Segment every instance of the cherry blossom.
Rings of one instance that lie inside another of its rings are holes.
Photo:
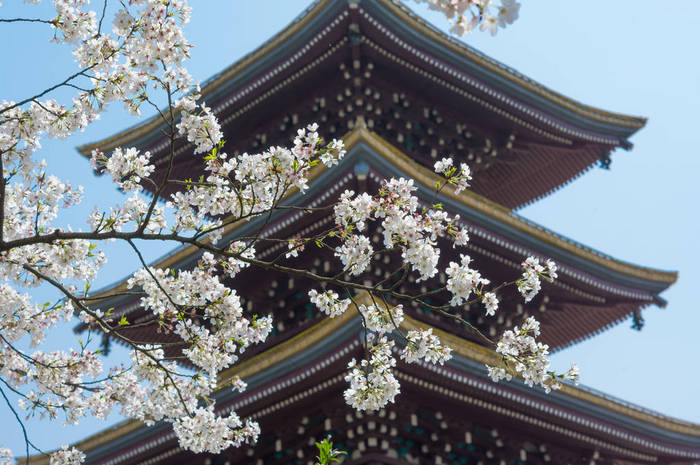
[[[445,174],[452,168],[453,162],[452,158],[444,158],[434,164],[434,171],[437,173],[441,174]]]
[[[410,363],[423,359],[428,362],[433,363],[437,363],[441,365],[451,358],[451,348],[442,345],[439,338],[432,333],[432,328],[425,330],[421,329],[408,331],[406,338],[406,345],[401,354],[401,358]]]
[[[550,363],[547,357],[549,353],[549,348],[546,344],[536,341],[536,337],[540,335],[540,324],[534,317],[529,316],[520,327],[516,326],[511,330],[505,331],[497,345],[496,351],[501,357],[501,365],[493,367],[488,367],[490,377],[495,381],[505,378],[509,379],[515,374],[522,377],[527,386],[540,385],[548,392],[553,389],[560,389],[562,380],[569,379],[577,382],[579,377],[578,368],[575,364],[566,374],[557,374],[549,369]]]
[[[97,170],[103,169],[111,175],[114,182],[118,184],[120,188],[126,191],[136,190],[140,190],[140,183],[142,179],[150,176],[153,172],[155,168],[150,162],[150,152],[146,152],[142,154],[137,150],[133,148],[126,149],[116,148],[108,158],[98,150],[94,150],[92,154],[91,161],[93,168]]]
[[[486,316],[493,316],[498,308],[499,301],[495,293],[491,292],[487,292],[482,295],[482,302],[484,303],[486,310]]]
[[[392,354],[394,342],[382,336],[379,340],[369,342],[368,349],[370,355],[369,359],[364,359],[358,364],[354,358],[348,365],[350,372],[344,379],[350,384],[344,393],[346,403],[359,410],[375,411],[385,406],[390,402],[394,402],[395,397],[400,391],[400,386],[391,369],[396,365],[396,361]]]
[[[336,256],[340,258],[345,269],[352,275],[358,275],[363,273],[369,265],[373,251],[369,238],[364,236],[352,235],[344,241],[343,245],[336,248]]]
[[[181,114],[181,120],[177,125],[180,135],[186,135],[188,141],[193,142],[196,146],[194,153],[198,153],[207,152],[219,144],[223,135],[216,117],[212,113],[210,108],[203,104],[200,104],[200,111],[196,113],[193,111],[188,112],[183,110]]]
[[[540,264],[538,259],[534,257],[528,257],[522,264],[524,271],[521,278],[517,283],[518,290],[523,295],[525,302],[531,301],[539,292],[541,288],[541,283],[540,278],[542,277],[550,281],[557,278],[556,270],[557,270],[556,264],[552,260],[547,260],[544,266]]]
[[[489,31],[491,35],[495,35],[499,27],[504,28],[518,19],[520,4],[514,0],[503,0],[499,6],[492,0],[415,0],[427,3],[430,9],[441,11],[448,19],[452,25],[450,32],[456,35],[463,35],[472,31],[479,25],[482,31]]]
[[[212,407],[195,409],[192,416],[181,417],[173,425],[174,431],[181,440],[189,445],[189,449],[196,453],[207,452],[217,453],[231,446],[239,446],[244,443],[255,443],[260,432],[259,426],[256,422],[248,420],[244,422],[233,412],[226,417],[217,416]]]
[[[447,290],[452,293],[452,298],[449,303],[453,306],[457,306],[468,300],[472,292],[478,291],[485,285],[489,284],[489,281],[481,276],[479,272],[469,267],[471,259],[468,255],[462,254],[460,263],[451,262],[445,272],[449,277],[447,281]]]
[[[344,313],[350,305],[350,299],[344,299],[340,300],[338,294],[332,291],[328,291],[321,293],[317,292],[314,288],[308,292],[311,303],[315,305],[324,313],[330,317],[335,317]]]
[[[364,318],[365,325],[368,330],[373,331],[379,334],[390,333],[403,322],[403,306],[399,304],[395,306],[387,307],[376,305],[360,305],[359,310]]]
[[[67,446],[63,446],[62,448],[52,454],[50,458],[50,465],[78,465],[84,461],[85,455],[81,452],[74,448],[70,448]]]

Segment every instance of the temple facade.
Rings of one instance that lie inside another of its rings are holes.
[[[430,167],[446,153],[470,165],[474,178],[471,191],[458,194],[446,187],[441,200],[448,213],[458,214],[470,233],[469,253],[478,269],[496,283],[517,277],[522,259],[530,255],[556,260],[560,277],[526,305],[515,291],[503,293],[497,317],[486,319],[476,308],[468,322],[492,338],[533,314],[542,324],[542,341],[557,351],[626,320],[641,328],[644,307],[666,305],[660,294],[676,281],[676,273],[643,267],[612,258],[521,217],[513,210],[540,199],[596,166],[608,167],[614,149],[630,149],[629,137],[645,125],[645,120],[586,106],[546,88],[430,26],[396,0],[319,0],[284,30],[256,50],[203,85],[202,96],[220,120],[228,154],[262,150],[271,145],[287,146],[298,128],[317,121],[323,136],[343,138],[349,152],[336,167],[315,169],[307,193],[290,195],[283,202],[308,208],[328,205],[344,190],[375,192],[384,180],[399,176],[415,179],[420,199],[429,203],[437,178]],[[495,384],[489,380],[484,363],[495,363],[497,356],[466,327],[420,306],[406,308],[405,329],[431,327],[453,351],[454,357],[443,366],[398,363],[395,373],[403,387],[395,403],[375,413],[359,413],[346,405],[342,395],[348,360],[362,357],[360,316],[350,311],[334,319],[325,318],[307,299],[313,282],[249,268],[232,281],[250,313],[274,314],[274,331],[264,344],[251,347],[223,377],[241,376],[249,385],[244,394],[221,390],[216,402],[220,412],[232,410],[260,422],[263,434],[255,446],[227,450],[218,456],[181,451],[169,424],[148,426],[129,420],[76,444],[94,465],[161,464],[313,464],[315,441],[330,435],[337,447],[347,451],[346,464],[652,464],[690,464],[700,461],[700,426],[641,408],[590,389],[567,384],[550,395],[516,380]],[[157,169],[163,169],[169,147],[156,118],[107,139],[79,149],[86,156],[95,148],[107,152],[118,146],[135,146],[153,153]],[[334,221],[327,212],[307,214],[285,209],[274,214],[262,233],[265,237],[290,238],[322,230]],[[149,318],[134,297],[124,296],[103,300],[100,305],[137,322]],[[191,268],[200,256],[196,249],[183,246],[157,262],[158,267]],[[295,264],[323,274],[337,272],[341,265],[330,252],[320,252]],[[185,180],[202,171],[201,157],[179,156],[171,176]],[[227,227],[223,237],[230,242],[263,226],[262,219]],[[428,290],[446,281],[444,273],[419,284],[408,279],[401,286]],[[169,337],[127,327],[131,340],[164,341]],[[388,279],[398,257],[387,256],[371,273]],[[284,243],[257,248],[262,258],[279,253]],[[193,148],[182,140],[175,153],[190,154]],[[104,292],[111,294],[126,287],[124,281]]]

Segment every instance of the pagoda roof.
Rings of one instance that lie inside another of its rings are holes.
[[[358,116],[364,116],[370,126],[388,140],[410,146],[416,160],[426,151],[435,159],[433,149],[469,160],[472,170],[490,173],[474,183],[475,191],[512,209],[535,200],[573,179],[601,160],[606,165],[611,151],[617,147],[631,148],[628,138],[645,124],[646,119],[614,113],[587,106],[547,88],[432,27],[396,0],[319,0],[287,27],[253,52],[209,80],[202,88],[202,95],[222,123],[228,150],[241,151],[271,143],[284,144],[302,123],[315,121],[342,134]],[[156,158],[164,156],[165,142],[159,130],[162,121],[156,117],[107,139],[78,148],[87,157],[95,147],[106,152],[118,146],[131,145],[150,150]],[[188,164],[193,160],[179,158],[180,170],[185,173],[202,167]],[[190,149],[186,143],[177,150],[179,154]]]
[[[491,350],[438,329],[431,328],[453,351],[454,357],[444,366],[399,363],[394,372],[402,383],[402,392],[397,399],[398,404],[410,403],[418,397],[424,405],[438,405],[437,418],[447,425],[437,429],[430,440],[441,448],[444,441],[456,449],[460,436],[469,444],[476,425],[485,423],[495,439],[500,431],[506,443],[502,454],[513,453],[514,445],[540,443],[553,455],[561,447],[576,454],[597,452],[605,463],[692,463],[700,458],[700,425],[666,416],[583,387],[564,384],[561,390],[547,394],[539,388],[528,388],[520,380],[498,383],[489,381],[484,364],[496,363],[498,356]],[[326,410],[326,422],[315,431],[308,425],[308,416],[315,406],[328,404],[330,395],[341,398],[343,372],[349,358],[361,355],[361,322],[356,314],[348,312],[336,318],[324,320],[291,339],[231,368],[222,375],[222,385],[233,376],[239,376],[248,382],[248,390],[241,394],[219,390],[216,407],[223,413],[233,410],[261,422],[264,435],[273,433],[285,443],[285,449],[303,450],[309,458],[314,446],[306,441],[333,432],[335,442],[345,441],[357,422],[372,430],[369,420],[381,422],[387,413],[352,415],[349,406]],[[196,463],[194,456],[179,449],[173,433],[166,423],[147,428],[138,421],[129,420],[85,439],[75,446],[86,452],[88,464],[115,465],[123,463]],[[356,429],[358,437],[351,436],[354,449],[381,457],[386,452],[377,445],[383,440],[396,442],[396,435],[377,427],[375,432]],[[250,463],[245,449],[233,451],[228,457],[229,463]],[[401,421],[410,421],[411,426],[430,428],[412,414],[394,421],[392,426],[403,427]],[[272,444],[263,437],[258,450],[247,453],[260,457],[271,453]],[[404,330],[430,327],[409,317],[401,324]],[[430,464],[434,455],[447,455],[447,449],[430,449]],[[46,457],[30,458],[31,465],[48,464]],[[397,409],[388,405],[389,420]],[[360,452],[351,458],[362,464]],[[286,463],[266,459],[256,463]],[[462,419],[450,418],[450,411]],[[380,463],[406,463],[391,460]],[[374,443],[376,450],[365,450]],[[293,429],[298,422],[301,433]],[[368,440],[367,435],[373,435],[377,440]],[[358,295],[360,302],[369,297]]]
[[[530,255],[549,258],[557,261],[560,278],[545,288],[551,311],[542,317],[544,339],[554,350],[562,348],[592,336],[651,304],[666,305],[659,294],[677,279],[677,273],[643,267],[618,260],[566,238],[530,221],[515,213],[470,191],[456,194],[453,186],[448,185],[442,191],[440,200],[448,212],[460,215],[471,236],[469,254],[476,259],[480,269],[489,268],[497,274],[488,277],[507,280],[518,274],[521,260]],[[282,201],[294,205],[316,206],[345,188],[358,190],[357,179],[363,177],[378,184],[388,177],[406,177],[415,179],[419,198],[429,199],[439,176],[416,162],[359,123],[345,138],[347,153],[338,165],[329,169],[322,165],[315,167],[310,176],[309,190],[303,194],[295,192]],[[299,235],[299,228],[309,230],[316,224],[324,224],[328,217],[317,218],[312,225],[298,220],[299,212],[280,211],[275,213],[262,235],[289,238]],[[106,308],[113,307],[116,316],[140,311],[139,299],[129,296],[113,296],[126,288],[126,279],[95,294],[109,296],[95,305]],[[194,245],[177,249],[153,264],[158,268],[189,268],[199,259],[201,252]],[[262,219],[228,225],[223,231],[223,241],[232,241],[260,228]],[[260,280],[245,273],[254,273],[252,269],[243,272],[241,279],[254,282],[266,282],[270,276]],[[542,312],[544,303],[536,299],[532,307]],[[241,288],[251,288],[248,283]]]

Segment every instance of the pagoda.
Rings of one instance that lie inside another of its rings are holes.
[[[488,319],[475,309],[469,323],[493,338],[533,314],[542,324],[542,339],[553,351],[565,348],[626,320],[641,328],[643,307],[666,305],[660,294],[677,280],[676,273],[638,266],[605,255],[529,221],[512,211],[551,193],[595,166],[608,167],[612,150],[632,148],[628,138],[645,125],[645,120],[586,106],[546,88],[430,26],[396,0],[319,0],[275,37],[204,84],[201,95],[220,120],[228,154],[262,150],[271,145],[287,146],[299,128],[316,121],[323,136],[344,138],[348,153],[336,167],[315,169],[307,193],[290,195],[284,202],[309,207],[328,205],[344,190],[376,192],[382,181],[396,176],[415,179],[420,199],[429,200],[438,177],[430,170],[437,158],[449,154],[469,164],[473,173],[472,190],[458,195],[447,187],[441,200],[448,213],[458,214],[470,233],[469,253],[479,269],[495,283],[515,277],[525,256],[547,257],[557,262],[560,276],[527,305],[514,292],[502,294],[498,316]],[[265,343],[251,347],[223,377],[241,376],[249,385],[243,394],[220,390],[216,399],[219,412],[235,411],[260,423],[262,434],[256,446],[231,449],[217,455],[192,453],[181,449],[168,423],[148,427],[131,419],[76,444],[87,454],[87,463],[97,465],[166,464],[222,465],[227,464],[302,465],[314,463],[315,441],[330,435],[338,448],[348,451],[345,464],[670,464],[700,462],[700,426],[662,415],[587,388],[565,384],[562,389],[548,394],[516,380],[493,384],[484,366],[497,358],[470,329],[420,306],[406,308],[405,328],[430,327],[453,351],[454,357],[444,365],[398,363],[394,373],[403,386],[395,404],[373,413],[357,413],[342,400],[348,360],[362,357],[362,325],[358,315],[349,311],[333,319],[326,318],[307,299],[311,281],[248,268],[232,281],[249,312],[274,314],[274,330]],[[133,146],[152,152],[157,169],[164,169],[168,144],[155,119],[78,150],[87,157],[94,148],[107,152],[118,146]],[[262,234],[280,239],[312,234],[334,221],[327,213],[276,212]],[[105,298],[99,305],[136,322],[148,318],[134,296]],[[200,256],[196,248],[181,247],[155,263],[156,267],[191,268]],[[172,177],[188,179],[203,169],[200,157],[178,156]],[[340,270],[332,254],[319,253],[303,262],[309,270],[326,274]],[[227,227],[223,239],[231,241],[261,227],[261,220]],[[129,330],[131,339],[157,342],[168,338],[141,328]],[[428,288],[446,280],[443,273],[428,282],[406,281],[402,286]],[[370,271],[379,278],[391,272],[392,256]],[[262,258],[280,252],[280,243],[257,250]],[[175,153],[190,154],[193,148],[182,140]],[[124,280],[104,292],[113,295],[126,286]],[[46,463],[46,458],[33,457],[32,464]]]

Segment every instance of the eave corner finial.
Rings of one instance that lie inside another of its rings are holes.
[[[357,115],[357,116],[354,123],[354,128],[367,130],[368,128],[365,120],[364,115]]]

